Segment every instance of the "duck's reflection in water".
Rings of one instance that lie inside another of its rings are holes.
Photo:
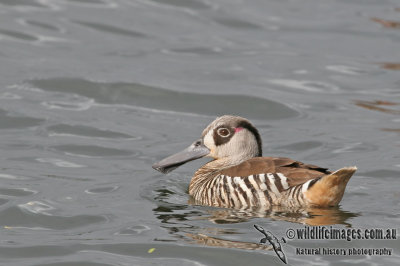
[[[192,240],[188,241],[191,243],[208,246],[217,247],[234,248],[248,250],[273,250],[273,249],[272,245],[266,245],[255,242],[236,241],[230,240],[209,236],[205,234],[197,234],[187,233],[186,236],[187,237]],[[260,235],[260,239],[262,238]]]
[[[338,207],[326,208],[310,208],[293,210],[276,206],[268,210],[233,210],[229,209],[209,210],[210,216],[208,217],[202,217],[198,219],[207,219],[218,224],[225,224],[245,222],[256,217],[264,217],[270,219],[305,224],[312,226],[317,226],[337,224],[343,224],[350,227],[350,224],[346,222],[349,218],[358,216],[358,214],[348,212],[340,210]],[[236,241],[228,240],[221,238],[207,235],[203,233],[199,234],[187,233],[186,236],[192,240],[188,242],[209,246],[214,246],[229,248],[235,248],[249,250],[273,250],[273,246],[268,243],[264,244],[257,243],[258,239],[253,242]],[[219,233],[214,230],[209,228],[202,231],[208,231],[214,235]],[[259,239],[262,239],[261,234]],[[227,233],[221,232],[222,234]]]
[[[322,208],[312,208],[292,209],[276,206],[269,209],[255,209],[255,208],[243,210],[229,209],[206,207],[200,206],[204,210],[199,210],[194,206],[190,206],[178,205],[180,206],[169,205],[168,207],[164,205],[154,209],[157,216],[169,231],[173,235],[189,243],[216,247],[235,248],[249,250],[273,250],[272,245],[258,243],[263,236],[260,233],[260,238],[253,241],[255,242],[236,241],[223,238],[226,236],[239,233],[235,230],[231,230],[227,228],[211,227],[201,228],[195,225],[198,220],[208,220],[215,224],[231,224],[247,222],[255,218],[265,218],[277,221],[283,221],[304,224],[311,226],[318,226],[339,224],[347,226],[352,226],[348,221],[350,218],[359,216],[359,214],[341,210],[340,207]],[[253,231],[253,228],[248,229]]]
[[[217,224],[236,223],[245,222],[256,217],[263,218],[263,217],[275,220],[304,224],[312,226],[316,226],[338,224],[343,224],[347,226],[351,226],[346,221],[350,218],[359,216],[357,214],[341,210],[340,207],[322,208],[314,208],[310,207],[306,208],[296,208],[296,209],[279,206],[274,206],[268,209],[259,209],[255,208],[243,210],[225,209],[209,210],[210,217],[202,217],[199,219],[207,219]]]

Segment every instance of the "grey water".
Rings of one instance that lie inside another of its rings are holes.
[[[263,235],[253,228],[256,223],[281,238],[287,230],[316,225],[361,229],[400,229],[400,2],[393,0],[320,1],[316,0],[249,0],[0,0],[0,265],[97,265],[283,265],[270,247],[258,244]],[[345,166],[356,165],[359,169],[350,181],[339,207],[298,213],[274,212],[263,214],[190,205],[187,189],[192,173],[208,160],[204,159],[184,165],[166,176],[150,168],[153,163],[185,147],[200,137],[202,129],[216,117],[224,114],[241,115],[251,120],[261,132],[265,156],[283,156],[335,170]],[[395,265],[400,263],[400,244],[398,240],[307,240],[293,239],[281,244],[290,265]],[[360,255],[354,256],[298,255],[295,248],[387,248],[394,251],[391,255]]]

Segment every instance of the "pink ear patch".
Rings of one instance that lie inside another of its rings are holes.
[[[235,133],[237,133],[241,131],[242,129],[243,131],[243,127],[239,127],[235,128]]]

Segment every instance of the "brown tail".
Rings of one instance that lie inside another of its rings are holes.
[[[357,169],[354,165],[353,167],[348,167],[342,168],[328,175],[324,176],[317,181],[304,192],[304,195],[308,202],[312,206],[317,206],[321,207],[334,206],[338,205],[342,198],[347,184],[349,180]]]

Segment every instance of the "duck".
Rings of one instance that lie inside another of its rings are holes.
[[[358,168],[354,166],[345,167],[333,172],[326,168],[283,157],[262,157],[262,141],[258,130],[248,119],[239,116],[225,115],[215,119],[202,132],[201,138],[192,143],[189,147],[154,164],[153,168],[165,174],[190,161],[209,156],[212,160],[206,163],[195,172],[189,184],[188,193],[195,204],[217,207],[239,209],[259,207],[268,209],[277,206],[293,208],[316,207],[326,207],[337,206],[343,197],[346,185]]]

